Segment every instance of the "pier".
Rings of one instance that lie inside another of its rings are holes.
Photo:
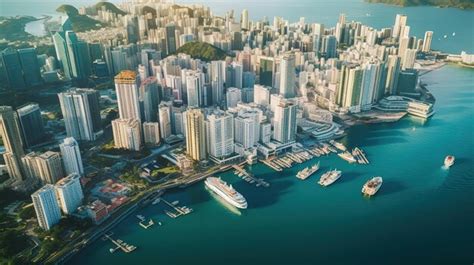
[[[261,179],[256,178],[250,173],[246,171],[243,167],[236,165],[231,166],[235,169],[235,172],[234,173],[240,177],[241,177],[246,181],[252,184],[253,183],[257,183],[256,186],[259,187],[259,186],[268,187],[271,185],[263,179],[259,178]]]
[[[161,198],[162,203],[163,202],[176,211],[175,212],[165,211],[165,212],[168,216],[172,218],[176,218],[180,216],[186,215],[192,212],[193,211],[192,209],[185,206],[177,206],[167,201],[163,198]]]
[[[129,253],[135,250],[136,248],[136,246],[128,244],[125,242],[119,239],[116,240],[114,239],[110,236],[106,234],[104,236],[105,238],[110,240],[116,247],[115,249],[111,248],[110,251],[112,253],[116,251],[117,249],[121,249],[124,253]]]
[[[369,164],[369,162],[365,154],[362,149],[361,149],[357,147],[353,149],[352,154],[357,160],[358,163],[361,164]]]

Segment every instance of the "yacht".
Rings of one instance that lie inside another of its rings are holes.
[[[451,155],[450,155],[446,156],[446,157],[444,161],[444,164],[446,168],[450,168],[454,163],[455,161],[455,157]]]
[[[362,189],[362,192],[364,195],[371,196],[375,195],[380,188],[383,182],[383,178],[378,176],[371,179],[365,183]]]
[[[212,177],[208,177],[205,182],[206,187],[207,187],[226,201],[232,205],[238,208],[242,209],[246,209],[248,205],[246,199],[231,186],[233,185],[227,185],[227,183],[220,178]]]
[[[354,157],[350,152],[346,151],[347,152],[339,153],[338,156],[339,156],[343,159],[350,163],[354,163],[358,161],[354,158]]]
[[[347,150],[347,149],[342,143],[332,140],[331,139],[330,144],[331,144],[335,147],[341,151],[343,151],[343,152]]]
[[[304,180],[311,176],[313,174],[317,171],[318,171],[320,167],[320,163],[318,160],[318,163],[314,165],[310,168],[311,167],[308,167],[302,170],[297,173],[296,177],[302,180]]]
[[[318,183],[323,186],[325,186],[325,187],[330,185],[340,178],[342,173],[342,172],[335,169],[327,172],[322,175]]]

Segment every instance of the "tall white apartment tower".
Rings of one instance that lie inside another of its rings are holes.
[[[55,191],[54,186],[50,184],[47,184],[40,189],[33,193],[31,196],[36,214],[38,220],[39,226],[45,230],[48,230],[60,221],[61,217],[61,213],[59,208]]]
[[[73,173],[62,179],[56,183],[55,187],[58,198],[59,204],[63,213],[69,215],[76,211],[78,207],[82,204],[82,201],[84,197],[80,181],[80,175]]]
[[[66,175],[69,175],[75,173],[83,177],[84,173],[82,159],[78,143],[74,138],[70,137],[64,139],[63,143],[60,144],[60,149],[63,160],[64,168]]]

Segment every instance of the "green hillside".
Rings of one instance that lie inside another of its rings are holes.
[[[106,24],[96,20],[86,15],[80,15],[78,11],[74,6],[68,5],[61,5],[55,10],[58,12],[67,14],[72,25],[74,31],[77,32],[82,32],[90,30],[100,29],[101,27],[106,26]]]
[[[201,42],[189,42],[179,48],[176,53],[184,53],[189,55],[195,59],[200,59],[204,61],[222,60],[226,58],[227,55],[226,52],[219,48],[207,43]]]
[[[412,6],[427,5],[443,7],[452,7],[464,9],[473,9],[474,7],[474,1],[472,0],[366,0],[367,2],[374,3],[382,3],[395,5],[402,6]]]
[[[127,13],[120,9],[112,3],[108,2],[100,2],[95,5],[96,10],[99,10],[103,8],[101,7],[105,7],[106,10],[116,14],[119,15],[126,15]]]

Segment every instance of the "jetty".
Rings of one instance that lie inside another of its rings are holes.
[[[355,147],[352,151],[352,155],[356,158],[358,163],[361,164],[369,164],[369,161],[366,156],[362,149]]]
[[[172,218],[176,218],[181,216],[189,214],[193,211],[192,209],[187,207],[188,206],[177,206],[167,201],[163,198],[161,198],[161,202],[165,203],[167,205],[172,208],[175,212],[167,211],[164,212],[168,215],[168,216]]]
[[[268,187],[271,185],[263,179],[261,178],[255,178],[252,174],[247,171],[242,167],[238,165],[233,165],[231,166],[235,169],[234,174],[240,177],[250,184],[256,183],[257,188],[258,187],[262,186],[264,187]]]
[[[133,245],[127,243],[120,239],[115,240],[110,236],[106,234],[104,236],[105,238],[110,240],[116,247],[117,248],[111,248],[110,251],[112,253],[116,251],[118,249],[122,250],[125,253],[129,253],[135,250],[136,250],[137,247]]]
[[[259,161],[271,168],[275,170],[276,171],[281,172],[283,169],[279,166],[274,163],[270,160],[266,159],[268,160],[261,160]]]

